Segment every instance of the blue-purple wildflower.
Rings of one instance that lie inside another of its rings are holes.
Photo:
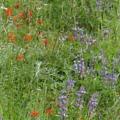
[[[113,85],[117,82],[118,78],[119,75],[114,73],[109,73],[105,71],[106,72],[102,72],[102,74],[101,74],[104,79],[107,83],[111,83]]]
[[[82,41],[84,39],[85,35],[84,29],[82,28],[76,27],[72,29],[73,31],[73,35],[75,39],[75,40],[79,40]]]
[[[75,82],[74,80],[68,80],[67,83],[66,87],[67,91],[68,92],[73,89]]]
[[[73,89],[75,82],[74,80],[68,80],[66,86],[66,88],[62,91],[60,96],[59,99],[59,104],[60,114],[59,112],[61,119],[61,120],[65,120],[68,115],[67,116],[68,104],[68,97],[71,90]]]
[[[83,101],[83,96],[86,92],[85,88],[83,87],[85,86],[81,86],[78,92],[76,93],[77,97],[75,106],[81,110],[83,107],[84,99]]]
[[[99,95],[96,91],[96,93],[93,93],[89,101],[88,106],[89,110],[89,114],[90,116],[94,113],[96,109],[98,104],[98,99]]]
[[[61,119],[61,120],[65,120],[65,119],[67,116],[67,108],[68,98],[66,92],[67,91],[62,91],[61,96],[59,98],[59,106],[60,114],[59,112]]]
[[[85,63],[83,58],[79,59],[81,60],[74,60],[74,64],[73,65],[75,72],[80,74],[80,75],[82,78],[85,74]]]

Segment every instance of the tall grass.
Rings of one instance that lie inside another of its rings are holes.
[[[7,120],[57,120],[61,119],[60,113],[59,96],[61,95],[61,91],[64,90],[68,100],[66,116],[64,119],[71,120],[111,120],[120,120],[120,107],[119,102],[120,90],[119,88],[120,84],[119,80],[120,66],[119,68],[120,58],[119,53],[120,43],[119,39],[120,35],[119,31],[120,27],[119,19],[120,15],[120,4],[119,0],[62,0],[33,0],[22,0],[18,1],[14,0],[1,0],[0,3],[0,71],[0,119]],[[82,85],[86,88],[86,93],[83,97],[83,109],[81,110],[75,107],[76,97],[76,93]],[[95,106],[94,114],[90,115],[89,107],[90,99],[95,92],[99,93],[99,96],[96,101],[99,104]],[[114,84],[111,85],[111,80],[106,80],[106,72],[117,76],[118,77]],[[74,88],[70,91],[66,91],[66,82],[71,79],[75,81]],[[74,61],[76,61],[83,67],[76,72],[74,68]],[[8,16],[5,11],[7,8],[11,8],[13,12],[12,15]],[[17,15],[21,12],[25,14],[22,17]],[[75,40],[74,31],[78,35]],[[84,59],[84,64],[80,63]],[[79,30],[75,31],[77,27]],[[36,114],[32,115],[34,111]],[[36,22],[40,19],[39,23]],[[27,35],[27,38],[24,36]]]

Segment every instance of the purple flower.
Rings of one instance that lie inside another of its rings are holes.
[[[118,75],[117,74],[111,73],[107,73],[103,76],[104,78],[107,82],[112,83],[113,86],[117,81],[118,77]]]
[[[114,73],[110,73],[106,71],[101,71],[100,74],[104,79],[106,83],[107,82],[109,85],[111,83],[113,85],[117,82],[119,74]]]
[[[82,58],[79,60],[75,60],[73,65],[75,72],[81,74],[79,75],[84,76],[85,72],[85,66],[84,59]]]
[[[61,120],[65,120],[65,119],[68,115],[67,114],[68,100],[68,96],[70,91],[73,89],[75,82],[74,80],[67,80],[66,86],[65,90],[63,90],[62,89],[61,94],[59,98],[59,104],[60,114]]]
[[[82,28],[77,27],[73,28],[73,35],[76,40],[83,40],[85,36],[84,29]]]
[[[90,99],[88,104],[89,110],[89,115],[90,115],[95,112],[95,108],[96,110],[98,103],[98,99],[99,95],[96,91],[96,93],[93,93]]]
[[[59,112],[61,119],[62,120],[64,120],[67,116],[67,108],[68,98],[66,92],[67,91],[63,91],[62,90],[61,95],[59,98],[59,104],[60,114]]]
[[[86,90],[85,89],[82,85],[77,93],[76,92],[77,97],[75,106],[81,109],[83,108],[83,102],[84,104],[83,96],[86,92]]]
[[[117,76],[113,73],[109,74],[111,73],[106,73],[108,74],[105,74],[104,78],[109,80],[116,81],[117,80]]]
[[[74,80],[68,80],[67,83],[66,88],[67,86],[67,90],[68,92],[74,87],[75,81]]]
[[[78,92],[77,91],[77,96],[80,97],[86,93],[86,91],[84,87],[85,86],[81,86]]]

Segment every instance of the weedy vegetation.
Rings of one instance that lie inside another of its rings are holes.
[[[0,0],[0,120],[120,120],[120,1],[118,0]]]

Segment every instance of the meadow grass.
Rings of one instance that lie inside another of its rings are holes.
[[[0,73],[0,119],[7,120],[120,120],[120,76],[119,78],[120,69],[119,65],[120,61],[120,4],[119,0],[42,0],[1,0],[0,3]],[[84,95],[79,88],[83,86],[86,91]],[[76,100],[79,101],[82,106],[75,106]]]

